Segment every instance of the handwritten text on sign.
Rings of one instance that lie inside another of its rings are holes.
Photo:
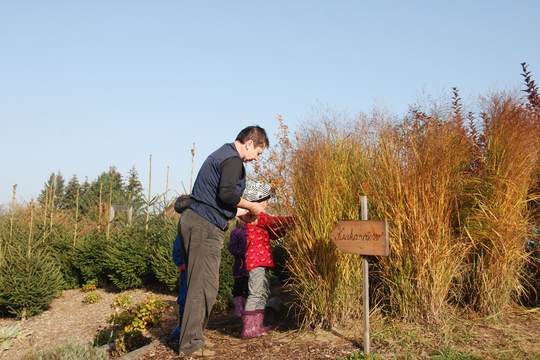
[[[360,220],[341,220],[331,232],[330,237],[335,244],[343,253],[367,255],[389,256],[388,233],[387,223],[384,221]]]

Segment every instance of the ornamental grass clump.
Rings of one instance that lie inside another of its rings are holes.
[[[401,122],[380,121],[377,126],[377,142],[372,142],[370,161],[363,176],[369,190],[367,194],[372,206],[371,216],[388,221],[389,225],[390,256],[378,258],[376,296],[390,313],[410,320],[419,319],[434,321],[446,310],[451,293],[452,282],[462,269],[462,262],[469,248],[454,227],[457,210],[457,198],[462,186],[462,175],[466,168],[470,151],[470,144],[463,126],[461,116],[443,108],[435,106],[426,110],[411,110],[408,116]]]
[[[314,327],[321,326],[326,327],[338,324],[345,319],[357,318],[361,313],[360,307],[362,288],[361,261],[359,256],[341,253],[328,237],[339,219],[357,219],[359,210],[359,197],[361,190],[359,174],[365,161],[365,155],[360,144],[352,134],[359,133],[356,123],[347,121],[343,114],[323,113],[320,124],[306,123],[302,130],[293,153],[291,167],[292,177],[291,186],[294,202],[295,227],[291,230],[285,247],[289,254],[288,269],[291,273],[290,286],[297,300],[298,307],[304,316],[304,325]]]
[[[299,130],[289,156],[283,157],[287,166],[281,166],[288,178],[286,189],[291,191],[291,210],[297,221],[285,241],[288,257],[289,283],[305,325],[331,327],[347,319],[353,319],[362,313],[362,278],[360,256],[342,254],[328,237],[338,220],[359,219],[360,195],[367,195],[370,220],[387,220],[389,227],[390,256],[371,257],[370,286],[371,303],[389,314],[411,322],[420,321],[436,324],[460,307],[470,307],[481,315],[490,316],[499,314],[519,300],[534,305],[539,297],[537,252],[526,246],[533,225],[538,225],[540,123],[536,88],[528,76],[528,103],[518,94],[495,94],[480,100],[480,117],[470,111],[465,113],[456,88],[451,101],[427,102],[414,106],[402,120],[377,110],[370,116],[362,114],[352,121],[349,115],[330,110],[317,111]]]
[[[528,253],[524,251],[527,234],[531,226],[531,213],[528,206],[529,192],[535,179],[534,175],[538,165],[539,131],[540,119],[531,112],[519,101],[517,96],[509,94],[496,94],[484,99],[482,103],[483,109],[482,115],[485,138],[485,145],[483,155],[484,165],[470,181],[474,183],[474,190],[467,193],[469,207],[464,207],[462,222],[473,247],[469,262],[470,270],[465,290],[474,309],[484,315],[500,313],[514,303],[522,291],[523,270]]]

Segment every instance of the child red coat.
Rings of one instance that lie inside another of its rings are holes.
[[[292,217],[282,217],[272,216],[265,213],[261,213],[256,223],[246,223],[246,237],[247,243],[245,259],[246,265],[248,271],[260,266],[270,267],[274,267],[274,259],[270,240],[274,240],[284,236],[287,225],[292,222]]]

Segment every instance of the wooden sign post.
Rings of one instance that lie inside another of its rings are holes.
[[[369,315],[369,267],[367,255],[380,256],[389,256],[388,229],[386,221],[372,221],[368,220],[367,202],[367,197],[362,195],[361,202],[361,220],[340,220],[334,229],[330,232],[330,238],[343,253],[362,255],[363,295],[364,317],[364,353],[369,354],[370,350]]]

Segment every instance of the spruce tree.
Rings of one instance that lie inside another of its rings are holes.
[[[119,289],[124,290],[135,288],[139,288],[146,284],[151,274],[151,249],[149,246],[148,241],[141,229],[131,228],[125,228],[124,232],[114,232],[106,252],[106,262],[109,272],[108,276]]]
[[[143,192],[142,182],[140,182],[138,173],[134,165],[128,172],[128,182],[126,186],[125,192],[127,193],[127,205],[132,207],[134,210],[138,210],[144,203],[142,191]]]
[[[32,242],[25,244],[26,240],[9,243],[5,248],[4,256],[0,265],[0,306],[20,318],[24,319],[42,312],[46,306],[50,304],[55,296],[59,294],[63,287],[63,278],[58,266],[47,249]]]
[[[82,214],[99,213],[103,216],[101,212],[107,209],[108,205],[126,205],[126,196],[123,184],[122,175],[116,171],[116,167],[112,166],[108,172],[104,172],[99,175],[97,179],[92,182],[87,188],[85,188],[80,197],[80,209]]]
[[[41,205],[46,207],[58,209],[62,207],[65,189],[64,188],[65,181],[60,171],[56,174],[52,173],[46,183],[44,188],[38,197],[38,200]]]
[[[126,203],[126,196],[123,184],[122,175],[116,171],[116,167],[111,167],[108,172],[104,172],[98,176],[96,180],[92,182],[88,189],[85,192],[85,196],[90,197],[96,201],[100,199],[102,203],[109,203],[123,205]]]
[[[74,209],[76,205],[77,200],[77,196],[80,195],[80,191],[81,185],[80,185],[76,174],[75,173],[68,183],[65,189],[64,199],[63,204],[66,209]]]
[[[157,279],[168,287],[172,291],[177,291],[179,286],[178,277],[178,269],[174,263],[172,257],[172,250],[174,241],[177,234],[177,229],[176,225],[178,220],[176,216],[174,218],[164,217],[154,219],[147,235],[151,251],[150,257],[152,272]]]
[[[91,184],[89,180],[87,175],[84,182],[81,185],[79,195],[79,211],[82,215],[86,215],[90,213],[92,209],[97,209],[97,201],[94,197],[89,194],[91,188]]]
[[[94,229],[92,229],[84,234],[71,259],[73,265],[81,275],[83,283],[97,280],[100,285],[105,285],[107,282],[107,272],[108,270],[106,266],[107,252],[107,240],[104,232],[100,232]]]
[[[88,190],[90,186],[90,182],[89,181],[88,176],[86,176],[85,179],[84,183],[81,186],[81,194]]]
[[[123,188],[123,180],[122,175],[118,172],[116,167],[115,166],[111,166],[108,173],[113,184],[114,190],[122,190]]]

